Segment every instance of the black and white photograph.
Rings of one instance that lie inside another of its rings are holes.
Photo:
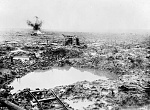
[[[0,110],[150,110],[150,0],[0,0]]]

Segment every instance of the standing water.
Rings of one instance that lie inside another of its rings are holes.
[[[65,68],[54,68],[49,70],[43,71],[35,71],[30,73],[18,80],[19,79],[15,79],[10,85],[14,87],[14,90],[11,92],[16,92],[16,91],[25,89],[26,88],[34,89],[38,88],[42,89],[45,88],[47,89],[52,88],[56,86],[68,85],[79,81],[83,81],[85,80],[90,81],[99,80],[97,79],[107,80],[108,78],[101,73],[101,71],[98,72],[100,73],[99,75],[95,75],[88,71],[82,71],[77,69],[73,67],[69,68],[69,70]]]

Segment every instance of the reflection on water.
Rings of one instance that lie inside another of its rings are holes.
[[[68,68],[54,68],[50,70],[44,70],[46,71],[39,70],[32,72],[21,78],[19,82],[18,81],[17,79],[12,82],[11,85],[12,87],[13,85],[14,89],[12,92],[17,92],[15,91],[21,90],[25,88],[29,88],[33,89],[40,88],[40,89],[47,88],[52,88],[56,86],[67,85],[74,83],[78,81],[85,81],[83,80],[91,81],[99,79],[107,80],[108,78],[104,76],[104,73],[98,74],[102,76],[95,75],[88,71],[81,71],[75,68],[71,67],[66,67]]]
[[[29,57],[27,56],[16,56],[12,59],[19,59],[23,61],[28,60],[29,60]]]
[[[18,50],[14,50],[10,52],[13,53],[22,52],[26,52],[25,53],[27,52],[19,48],[16,49]]]
[[[104,76],[110,79],[117,79],[118,77],[115,73],[111,73],[111,72],[104,70],[106,71],[102,70],[92,69],[78,68],[78,70],[80,70],[82,72],[87,71],[95,75],[102,76],[100,77]]]
[[[1,74],[10,74],[11,71],[8,69],[1,68],[0,71],[1,72],[3,73]]]
[[[72,101],[66,100],[64,101],[67,102],[72,108],[80,110],[86,110],[84,108],[88,107],[88,106],[93,104],[94,102],[86,100],[79,100],[75,102],[76,101]]]

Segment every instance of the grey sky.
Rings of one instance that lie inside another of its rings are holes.
[[[124,30],[145,29],[150,29],[150,0],[0,0],[0,28],[29,28],[26,23],[26,20],[35,20],[34,16],[39,16],[39,17],[44,23],[42,28],[51,30],[66,31],[85,31],[96,32],[107,31]]]

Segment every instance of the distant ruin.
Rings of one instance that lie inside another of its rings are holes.
[[[67,35],[61,34],[63,35],[65,40],[64,43],[65,47],[67,45],[75,45],[79,46],[80,44],[79,39],[76,35],[70,36],[71,35]]]

